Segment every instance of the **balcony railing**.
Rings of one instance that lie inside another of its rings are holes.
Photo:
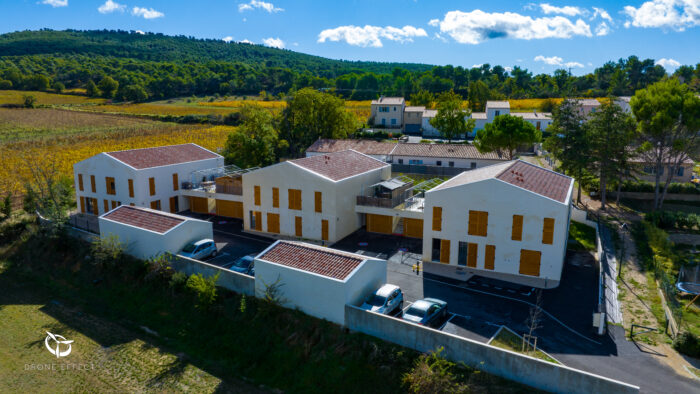
[[[387,197],[368,196],[364,195],[357,196],[356,203],[357,205],[378,207],[385,208],[394,208],[399,206],[403,204],[412,194],[412,190],[407,190],[391,198]]]
[[[221,193],[235,195],[242,195],[242,186],[240,185],[224,184],[216,184],[215,188],[216,192],[217,193]]]

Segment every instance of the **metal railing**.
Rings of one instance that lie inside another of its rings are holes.
[[[77,214],[69,216],[68,223],[73,227],[90,232],[90,233],[99,234],[99,222],[97,216],[85,214]]]
[[[217,184],[216,183],[215,188],[216,193],[221,193],[235,195],[242,195],[242,185],[224,184]]]

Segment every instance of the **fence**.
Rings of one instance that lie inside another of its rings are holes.
[[[464,168],[452,167],[433,166],[423,165],[401,164],[392,163],[392,172],[399,173],[417,174],[421,174],[441,176],[454,176],[468,170]]]
[[[89,232],[95,234],[99,234],[99,221],[97,217],[93,215],[81,214],[75,214],[70,216],[68,221],[71,226],[75,228]]]
[[[422,352],[433,351],[443,346],[445,356],[453,361],[462,362],[489,373],[543,390],[552,392],[581,393],[639,393],[639,387],[565,366],[551,363],[454,335],[403,321],[399,319],[366,311],[350,305],[345,305],[345,323],[348,328],[406,347]]]
[[[670,334],[672,338],[675,338],[680,332],[681,325],[683,320],[683,308],[677,297],[677,289],[674,284],[674,280],[669,278],[668,273],[657,262],[656,258],[654,258],[654,275],[657,280],[657,282],[662,300],[665,316],[667,320],[667,333],[670,328]]]

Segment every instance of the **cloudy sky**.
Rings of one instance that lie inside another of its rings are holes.
[[[697,64],[700,57],[700,0],[623,0],[611,1],[555,0],[529,3],[525,1],[373,0],[323,1],[301,0],[242,1],[204,0],[190,1],[168,0],[1,0],[0,5],[0,32],[42,28],[65,29],[117,29],[159,32],[167,34],[250,42],[339,59],[412,62],[469,67],[485,63],[525,67],[535,72],[551,72],[557,68],[571,68],[576,75],[589,72],[606,61],[634,55],[654,59],[671,71],[681,64]]]

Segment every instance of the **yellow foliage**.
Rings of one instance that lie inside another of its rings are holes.
[[[169,128],[165,130],[151,130],[138,133],[128,132],[115,132],[75,136],[64,138],[57,138],[46,141],[29,141],[0,145],[0,157],[2,157],[2,166],[0,166],[0,195],[4,195],[9,191],[16,195],[22,194],[22,183],[29,179],[29,172],[26,165],[26,161],[35,162],[41,159],[44,163],[53,161],[61,174],[72,178],[73,174],[72,169],[73,164],[99,153],[103,152],[187,143],[195,143],[213,151],[223,148],[228,135],[236,127],[224,126],[201,128],[194,127],[186,130]]]
[[[105,102],[105,99],[97,98],[91,98],[84,96],[64,94],[57,94],[44,92],[34,91],[0,90],[0,105],[7,104],[24,104],[24,95],[29,95],[34,96],[37,100],[36,105],[68,105],[91,104],[96,104]]]
[[[273,101],[251,100],[231,100],[229,101],[201,102],[198,103],[199,106],[208,107],[216,107],[237,108],[241,108],[247,104],[252,104],[263,108],[270,109],[280,110],[286,107],[286,101]]]
[[[191,114],[204,115],[214,114],[219,115],[225,115],[233,112],[237,112],[237,109],[229,108],[210,108],[200,107],[193,105],[183,105],[162,103],[140,103],[136,104],[114,104],[94,106],[84,109],[90,111],[117,114],[161,115],[168,115],[179,116]]]

